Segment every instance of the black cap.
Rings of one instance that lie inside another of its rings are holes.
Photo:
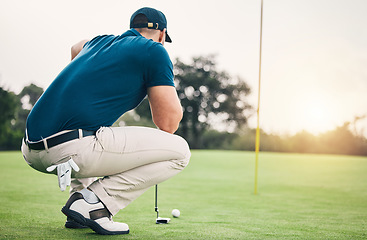
[[[157,29],[162,31],[165,27],[166,29],[166,37],[165,41],[168,42],[172,42],[172,41],[167,32],[167,21],[165,15],[160,11],[153,8],[145,7],[138,10],[131,16],[130,23],[130,28],[142,28]],[[135,17],[140,14],[144,14],[147,18],[148,22],[147,23],[133,24]]]

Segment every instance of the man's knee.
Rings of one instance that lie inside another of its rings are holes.
[[[179,151],[182,157],[181,158],[176,160],[176,163],[183,169],[187,166],[190,160],[191,154],[191,152],[188,144],[186,140],[183,138],[177,135],[175,135],[178,139],[177,145],[178,144],[177,148]]]

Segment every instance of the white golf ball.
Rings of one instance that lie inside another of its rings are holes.
[[[177,209],[173,209],[172,212],[172,216],[176,218],[178,218],[180,215],[180,211]]]

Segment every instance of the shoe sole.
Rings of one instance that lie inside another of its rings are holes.
[[[80,224],[74,221],[66,221],[65,226],[65,228],[76,229],[84,229],[89,227]]]
[[[68,208],[64,206],[61,211],[68,217],[69,217],[73,220],[78,223],[86,226],[90,228],[97,233],[103,235],[115,235],[128,234],[129,232],[129,230],[125,231],[110,231],[103,228],[96,222],[94,220],[86,218],[78,212],[71,210]]]

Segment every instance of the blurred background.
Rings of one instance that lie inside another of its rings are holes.
[[[176,84],[184,110],[184,118],[178,133],[187,138],[192,148],[254,150],[258,84],[260,18],[260,1],[244,0],[215,2],[186,0],[184,4],[174,1],[163,0],[151,1],[134,1],[108,0],[103,2],[94,0],[65,1],[27,0],[0,0],[0,9],[0,150],[19,149],[27,114],[38,98],[57,75],[70,62],[70,46],[83,39],[90,39],[97,35],[110,34],[118,35],[128,30],[131,14],[139,8],[146,6],[157,8],[166,14],[168,22],[168,31],[174,43],[165,45],[175,66]],[[262,72],[260,111],[261,151],[328,153],[367,155],[367,31],[365,27],[367,20],[367,2],[363,0],[280,0],[274,1],[264,0]],[[152,126],[147,103],[143,102],[136,111],[125,114],[115,125],[141,125]]]

